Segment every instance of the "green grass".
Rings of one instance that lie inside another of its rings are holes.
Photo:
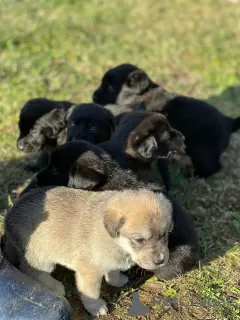
[[[205,0],[201,1],[179,0],[150,0],[146,1],[134,0],[113,1],[101,0],[78,1],[44,0],[34,1],[0,0],[0,135],[0,182],[1,186],[0,199],[0,210],[4,211],[9,207],[31,175],[22,169],[29,158],[17,151],[16,140],[18,133],[17,123],[20,109],[26,100],[34,97],[45,96],[49,98],[71,100],[75,102],[86,102],[91,100],[91,96],[105,70],[120,63],[129,62],[136,64],[146,70],[155,81],[174,91],[204,99],[217,105],[225,114],[235,116],[240,114],[240,4],[234,4],[227,0]],[[223,157],[223,170],[209,180],[185,181],[176,168],[172,168],[176,196],[191,215],[200,240],[202,258],[198,269],[186,275],[168,282],[158,282],[153,279],[139,288],[141,301],[152,307],[147,319],[224,319],[235,320],[240,318],[238,305],[240,298],[240,249],[239,245],[240,231],[240,134],[236,133],[233,137],[229,149]],[[119,293],[104,286],[103,295],[108,301],[112,312],[105,319],[124,319],[130,304],[131,286],[126,287]],[[66,284],[68,297],[73,307],[74,319],[91,319],[83,309],[78,298],[71,273],[62,271],[57,274]],[[169,293],[177,297],[193,298],[198,301],[209,298],[217,304],[206,306],[181,304],[166,306],[151,304],[153,295],[168,296]]]

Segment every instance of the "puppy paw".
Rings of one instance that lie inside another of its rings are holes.
[[[117,287],[121,287],[127,283],[128,281],[128,277],[120,272],[121,271],[116,270],[108,273],[105,277],[106,281],[109,285]]]
[[[108,309],[106,303],[103,299],[93,299],[85,297],[82,297],[82,301],[85,308],[91,315],[96,316],[98,317],[102,315],[106,315],[108,313]]]

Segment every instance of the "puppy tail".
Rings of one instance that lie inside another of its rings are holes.
[[[232,129],[232,133],[238,130],[239,128],[240,130],[240,117],[239,117],[235,119],[233,119]]]

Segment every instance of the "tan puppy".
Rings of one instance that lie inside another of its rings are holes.
[[[137,190],[95,192],[79,190],[63,187],[48,187],[33,190],[21,197],[7,214],[5,225],[6,234],[5,238],[6,246],[6,251],[14,248],[18,257],[19,268],[51,289],[64,295],[64,286],[49,275],[58,263],[76,272],[76,281],[78,289],[81,293],[81,299],[87,311],[94,315],[103,315],[107,313],[107,307],[105,301],[99,298],[101,284],[103,276],[110,285],[117,286],[122,286],[128,281],[127,277],[119,272],[125,270],[136,264],[150,271],[166,264],[169,256],[168,247],[168,234],[172,227],[172,206],[163,194],[157,193],[144,189]]]

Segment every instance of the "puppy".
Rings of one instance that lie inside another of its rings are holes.
[[[111,157],[101,148],[86,141],[82,141],[74,140],[66,143],[58,147],[50,154],[47,166],[37,173],[28,186],[24,189],[20,195],[20,197],[32,189],[45,186],[67,186],[73,188],[87,190],[94,190],[101,187],[101,185],[105,184],[109,174],[106,170],[107,162]]]
[[[81,104],[73,106],[69,111],[69,114],[67,118],[68,122],[67,133],[67,141],[76,140],[85,140],[95,144],[97,144],[110,139],[115,127],[114,122],[114,118],[111,112],[99,105],[91,103],[87,104]]]
[[[18,124],[20,133],[17,142],[17,146],[19,150],[28,153],[33,152],[35,153],[41,151],[44,147],[50,145],[50,147],[55,146],[58,135],[66,126],[66,113],[69,108],[74,104],[67,101],[56,101],[43,98],[30,99],[21,110]]]
[[[205,102],[173,93],[168,92],[153,82],[144,71],[133,65],[127,64],[123,64],[106,72],[102,80],[101,86],[94,92],[93,98],[94,102],[102,104],[114,103],[127,106],[134,109],[142,103],[146,105],[146,110],[158,112],[165,114],[171,126],[182,133],[185,138],[187,156],[179,157],[175,159],[187,165],[193,165],[196,174],[200,177],[208,177],[219,171],[221,167],[220,160],[221,155],[228,145],[231,134],[240,128],[240,117],[233,119],[222,114],[214,107]]]
[[[111,155],[119,163],[121,167],[130,169],[143,179],[148,179],[151,172],[151,164],[155,159],[159,159],[158,165],[161,173],[162,179],[167,191],[169,191],[171,184],[167,161],[166,160],[174,154],[180,154],[184,152],[185,145],[183,135],[178,131],[172,128],[169,124],[166,118],[162,115],[150,112],[139,111],[135,112],[131,112],[122,117],[111,139],[99,145]]]
[[[125,271],[135,264],[147,270],[153,270],[166,264],[169,258],[168,243],[168,235],[172,228],[172,207],[169,201],[161,194],[144,189],[137,191],[126,190],[121,192],[116,191],[94,192],[73,189],[62,187],[45,188],[33,190],[19,199],[7,214],[5,222],[6,237],[18,256],[20,270],[27,274],[59,294],[64,294],[64,286],[50,275],[57,263],[75,271],[77,287],[81,294],[82,303],[88,312],[95,316],[107,314],[106,302],[100,298],[100,290],[103,276],[109,284],[117,287],[125,284],[129,279],[119,271]]]
[[[35,153],[42,152],[36,165],[28,165],[27,168],[34,171],[46,165],[48,161],[48,153],[52,151],[53,148],[65,142],[66,140],[66,130],[67,122],[66,120],[67,110],[74,104],[67,101],[56,101],[43,98],[36,98],[28,101],[23,107],[20,113],[19,123],[18,124],[20,133],[17,142],[17,146],[20,151],[28,153]]]
[[[58,185],[97,191],[131,189],[138,190],[142,188],[149,189],[158,193],[162,191],[158,184],[157,185],[144,179],[140,179],[132,170],[122,168],[108,153],[99,147],[84,141],[71,141],[57,148],[51,154],[48,166],[39,172],[27,188],[23,191],[22,195],[28,192],[32,189],[43,186]],[[198,252],[198,241],[193,226],[187,214],[174,198],[167,195],[173,206],[173,230],[169,235],[169,242],[170,256],[167,264],[155,270],[155,275],[160,279],[166,280],[171,279],[192,269],[197,263],[199,257]],[[142,276],[142,270],[140,272]]]

